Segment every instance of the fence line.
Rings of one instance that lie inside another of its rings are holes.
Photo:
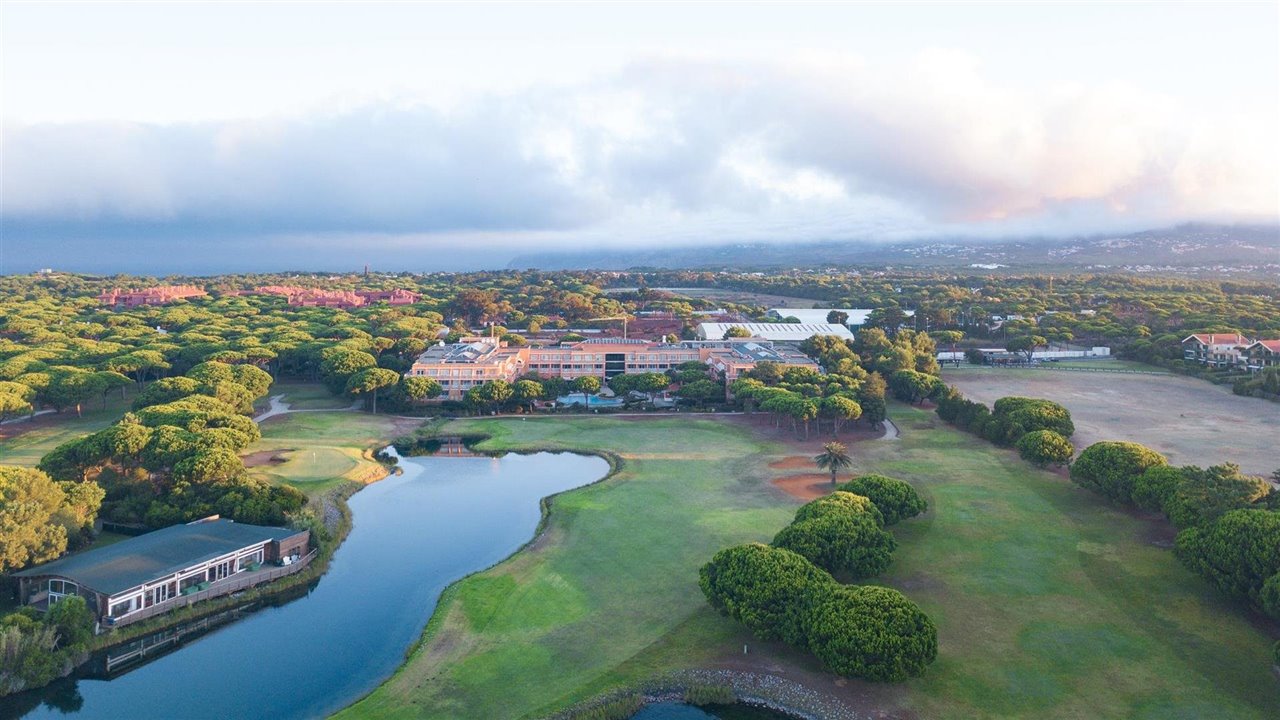
[[[1015,370],[1024,369],[1066,372],[1107,373],[1120,374],[1131,374],[1161,376],[1175,375],[1171,372],[1110,368],[1061,367],[1050,364],[1023,364],[1013,365],[995,365],[967,366],[958,364],[951,369],[960,370],[981,370],[990,368],[999,369],[1011,369]]]

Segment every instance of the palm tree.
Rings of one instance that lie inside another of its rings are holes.
[[[851,469],[854,464],[844,444],[835,441],[824,444],[822,453],[814,457],[814,461],[820,469],[829,470],[831,474],[831,484],[835,485],[837,472]]]

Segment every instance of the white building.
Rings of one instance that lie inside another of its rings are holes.
[[[746,329],[753,337],[778,342],[801,342],[816,335],[831,335],[850,340],[855,337],[846,325],[826,323],[824,315],[824,323],[700,323],[696,332],[699,339],[708,340],[722,340],[728,330],[735,327]]]
[[[836,311],[844,313],[849,317],[845,324],[851,328],[856,328],[865,325],[869,317],[875,310],[867,308],[836,308],[814,309],[788,308],[769,308],[768,314],[781,320],[790,317],[798,318],[803,324],[826,324],[829,313]],[[904,316],[913,317],[914,312],[909,310],[903,310]]]

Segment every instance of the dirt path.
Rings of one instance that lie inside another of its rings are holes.
[[[351,405],[345,408],[297,409],[291,409],[290,404],[283,401],[285,394],[281,394],[269,397],[269,406],[267,410],[252,419],[258,423],[275,416],[294,413],[313,412],[345,412],[358,411],[362,403],[358,400]]]
[[[49,409],[43,409],[33,413],[25,414],[21,416],[2,421],[0,424],[6,425],[19,423],[20,422],[27,422],[37,417],[56,412],[55,410]]]

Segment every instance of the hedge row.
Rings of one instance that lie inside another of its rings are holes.
[[[1068,410],[1058,403],[1043,399],[1012,396],[997,400],[992,410],[980,402],[968,400],[953,386],[937,398],[937,415],[946,422],[998,445],[1016,447],[1024,459],[1040,465],[1069,463],[1075,449],[1068,439],[1074,434],[1074,425]]]
[[[1071,480],[1118,503],[1163,513],[1180,530],[1175,542],[1175,554],[1183,564],[1230,595],[1244,598],[1271,616],[1280,619],[1280,512],[1280,495],[1261,478],[1244,475],[1236,465],[1226,464],[1203,469],[1195,466],[1171,467],[1163,455],[1137,443],[1108,441],[1089,446],[1071,466]]]

